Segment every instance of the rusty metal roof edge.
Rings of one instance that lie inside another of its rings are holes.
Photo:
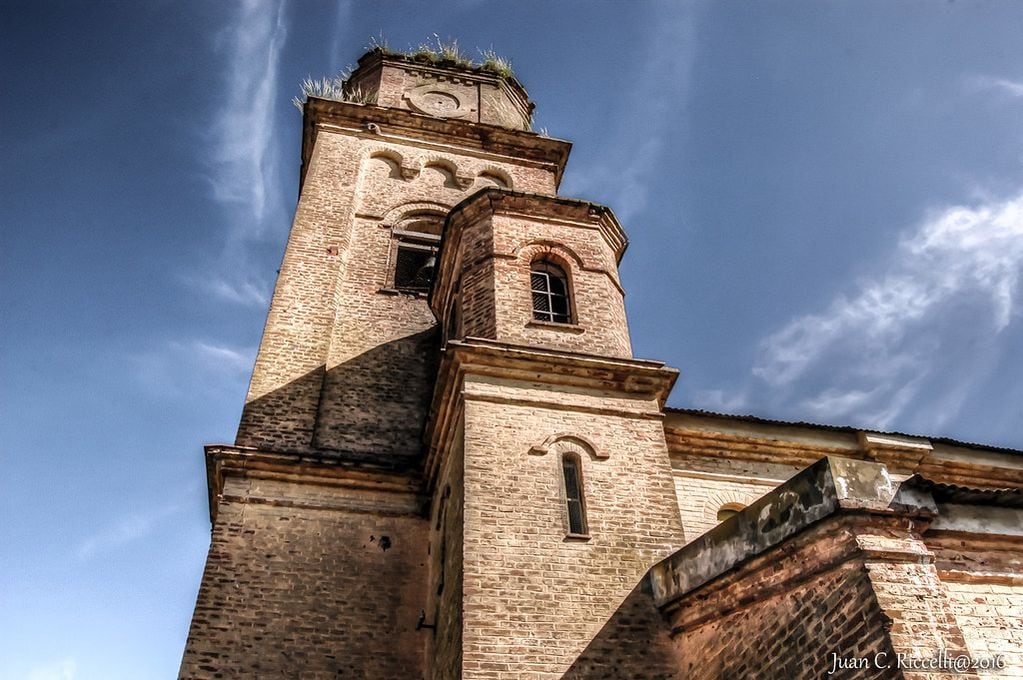
[[[941,437],[858,427],[826,424],[803,421],[788,421],[752,415],[730,414],[710,411],[702,409],[671,407],[667,407],[663,410],[667,413],[676,413],[717,418],[745,422],[773,425],[811,428],[835,432],[854,433],[863,432],[926,439],[933,443],[938,443],[962,447],[1023,456],[1023,450],[1006,447],[964,441],[946,437]]]

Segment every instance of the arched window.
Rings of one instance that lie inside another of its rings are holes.
[[[531,267],[531,287],[533,311],[533,316],[535,320],[563,323],[572,323],[572,319],[567,276],[564,270],[558,266],[545,260],[534,261]]]
[[[571,536],[584,536],[588,535],[583,487],[581,459],[577,454],[565,453],[562,458],[563,477],[567,510],[569,534]]]
[[[722,522],[733,517],[743,510],[745,506],[738,503],[726,503],[720,507],[717,513],[717,521]]]

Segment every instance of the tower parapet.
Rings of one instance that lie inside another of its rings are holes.
[[[358,66],[347,81],[348,88],[358,88],[366,99],[379,106],[407,110],[426,115],[496,125],[521,130],[531,130],[533,105],[524,89],[513,76],[501,74],[485,68],[462,64],[453,60],[439,60],[375,49],[359,58]]]

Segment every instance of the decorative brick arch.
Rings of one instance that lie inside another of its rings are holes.
[[[449,180],[452,186],[464,190],[472,186],[475,180],[475,176],[461,173],[457,165],[450,159],[435,155],[431,155],[424,158],[420,167],[420,173],[428,168],[434,168],[439,170],[446,178],[446,184]]]
[[[567,270],[573,267],[583,268],[583,262],[575,251],[561,243],[548,240],[535,240],[521,245],[513,252],[516,257],[528,264],[538,259],[549,259]]]
[[[718,524],[717,513],[722,507],[731,504],[739,505],[746,507],[762,495],[758,490],[752,490],[744,492],[728,489],[713,492],[705,499],[702,512],[703,518],[708,522],[712,524]]]
[[[513,181],[510,175],[503,170],[492,165],[485,165],[476,175],[476,181],[489,181],[502,188],[513,189]]]
[[[372,145],[363,152],[365,159],[379,159],[389,164],[393,163],[401,179],[408,181],[414,179],[419,175],[420,169],[414,165],[400,153],[392,148],[376,145]]]
[[[441,215],[445,215],[450,212],[451,206],[439,202],[429,201],[406,202],[395,206],[387,210],[380,219],[384,226],[392,226],[400,221],[404,216],[415,213],[424,212],[437,213]]]
[[[609,454],[605,451],[599,449],[587,438],[581,435],[569,433],[559,433],[550,436],[532,447],[528,452],[533,455],[544,455],[551,451],[558,454],[562,453],[575,452],[588,457],[599,460],[609,459]]]

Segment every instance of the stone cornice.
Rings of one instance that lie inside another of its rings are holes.
[[[516,345],[476,338],[467,338],[463,341],[449,341],[443,353],[426,433],[427,453],[424,470],[427,485],[431,486],[439,469],[463,402],[466,398],[464,384],[467,375],[493,377],[528,385],[539,385],[597,392],[648,404],[644,407],[631,410],[622,407],[621,415],[629,417],[659,417],[665,401],[678,375],[678,371],[655,361],[603,357],[586,354]]]
[[[701,458],[735,460],[806,467],[826,454],[883,463],[893,475],[904,477],[916,474],[941,482],[985,489],[1023,487],[1023,461],[1018,452],[995,448],[986,449],[977,445],[951,444],[946,440],[801,423],[784,423],[739,417],[681,412],[666,409],[665,436],[670,452],[675,458],[695,461]]]
[[[226,479],[230,476],[350,489],[419,498],[423,488],[422,481],[418,474],[354,464],[339,458],[264,451],[247,447],[224,445],[206,445],[205,452],[211,522],[215,522],[218,503],[223,497]],[[275,504],[294,504],[284,498]],[[276,501],[263,499],[268,504]],[[418,505],[421,501],[412,501]]]
[[[928,494],[911,489],[901,489],[882,464],[829,456],[819,461],[729,519],[720,524],[654,567],[650,573],[655,599],[660,607],[664,608],[743,563],[775,548],[823,520],[846,514],[869,514],[915,524],[914,531],[921,532],[937,514],[937,507]],[[867,538],[867,543],[857,540],[856,551],[866,557],[878,556],[892,548],[886,545],[872,545]],[[910,555],[905,559],[914,560],[920,556]]]
[[[304,180],[318,131],[335,126],[347,132],[384,140],[394,137],[411,141],[419,145],[432,144],[464,149],[471,153],[485,154],[519,163],[526,161],[542,167],[549,167],[555,177],[555,186],[559,184],[572,146],[570,142],[543,136],[527,131],[515,130],[496,125],[435,117],[401,109],[310,97],[304,106],[301,174],[300,187]]]

